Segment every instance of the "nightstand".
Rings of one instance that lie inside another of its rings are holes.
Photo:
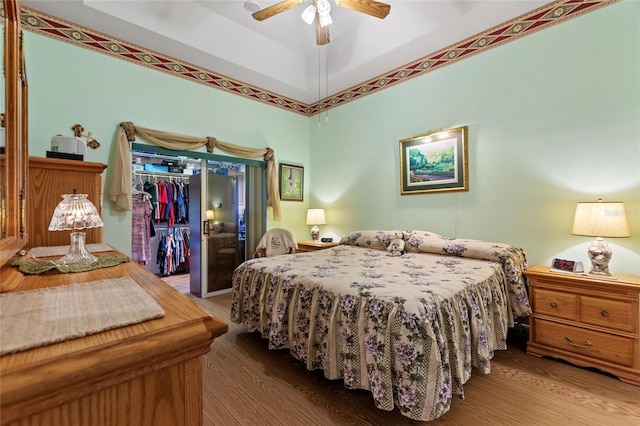
[[[548,356],[560,358],[583,367],[594,367],[617,376],[620,380],[640,386],[640,365],[639,312],[640,276],[625,274],[617,274],[618,279],[614,280],[589,275],[557,272],[551,271],[549,266],[535,265],[525,271],[529,284],[529,295],[533,312],[530,318],[530,334],[527,346],[527,353],[538,356]]]
[[[309,252],[313,251],[320,250],[337,246],[340,243],[336,242],[326,243],[310,241],[298,241],[298,248],[297,252]]]

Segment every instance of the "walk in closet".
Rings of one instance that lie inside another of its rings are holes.
[[[181,273],[189,273],[190,266],[189,249],[190,230],[188,221],[190,197],[189,190],[189,177],[196,173],[200,173],[200,160],[140,151],[134,151],[132,155],[133,161],[133,182],[134,186],[132,220],[132,260],[141,264],[149,271],[159,276],[165,276]]]
[[[247,206],[247,168],[253,168],[241,162],[222,161],[209,154],[180,151],[174,155],[172,151],[135,143],[132,154],[133,200],[132,225],[132,261],[138,262],[151,272],[161,277],[176,275],[187,275],[191,293],[201,298],[231,289],[231,273],[246,257],[246,233],[245,218]],[[260,174],[264,174],[264,167],[253,167]],[[256,214],[264,221],[264,208]],[[256,198],[265,198],[261,187]]]

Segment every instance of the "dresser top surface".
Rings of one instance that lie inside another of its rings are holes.
[[[89,380],[96,375],[114,375],[136,364],[175,357],[181,352],[192,350],[194,354],[208,352],[212,339],[225,333],[229,327],[223,321],[210,315],[194,302],[134,262],[127,262],[117,266],[78,273],[43,275],[24,275],[14,267],[5,264],[0,270],[2,282],[13,281],[11,292],[17,292],[124,277],[130,277],[158,303],[165,313],[163,317],[78,338],[6,355],[0,357],[0,380],[3,385],[0,391],[4,403],[11,393],[25,391],[32,386],[55,388],[71,381]]]
[[[613,284],[628,285],[640,287],[640,276],[629,274],[620,274],[614,273],[614,278],[609,278],[587,273],[579,273],[565,272],[552,270],[550,266],[537,264],[530,267],[525,270],[525,275],[532,277],[560,278],[564,280],[570,280],[596,282],[606,284]]]

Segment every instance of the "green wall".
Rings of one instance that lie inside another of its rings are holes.
[[[274,149],[277,161],[304,165],[308,164],[308,118],[150,69],[31,33],[26,33],[25,44],[29,84],[29,155],[43,158],[50,147],[51,137],[57,134],[72,136],[71,126],[78,122],[102,144],[97,150],[88,149],[84,160],[110,164],[114,149],[116,133],[120,122],[130,121],[139,126],[195,136],[212,136],[224,141],[244,146],[258,148],[270,147]],[[103,201],[104,241],[129,254],[131,249],[131,214],[113,209],[106,195]],[[283,219],[299,214],[298,206],[284,203],[282,213]],[[284,222],[273,222],[269,208],[269,227],[284,225]],[[104,177],[108,176],[111,169],[107,168]],[[305,226],[301,223],[299,227],[304,231]]]
[[[422,229],[448,236],[507,242],[525,248],[530,263],[549,263],[553,257],[573,258],[588,263],[587,246],[593,238],[570,235],[576,201],[625,201],[632,238],[608,239],[614,253],[610,266],[613,271],[640,274],[640,2],[626,1],[602,9],[329,111],[329,122],[313,117],[309,124],[311,139],[312,207],[325,207],[328,225],[323,228],[339,235],[355,229]],[[399,159],[399,140],[432,130],[468,125],[470,191],[400,196]]]
[[[356,229],[424,229],[452,237],[478,238],[511,243],[526,249],[530,263],[548,263],[552,257],[567,257],[588,262],[585,251],[591,238],[570,235],[575,202],[601,199],[625,202],[632,238],[609,240],[614,250],[611,270],[640,274],[640,3],[626,0],[328,111],[329,121],[308,118],[80,48],[29,33],[25,38],[30,90],[30,156],[44,156],[53,134],[71,135],[70,126],[80,122],[103,146],[86,154],[85,160],[109,163],[118,122],[131,121],[138,125],[192,135],[212,136],[239,145],[274,148],[278,161],[305,166],[304,202],[283,202],[283,220],[275,223],[269,215],[268,227],[289,227],[299,239],[308,239],[309,227],[304,224],[307,207],[326,207],[328,224],[320,228],[323,235],[338,237]],[[400,196],[398,141],[430,130],[460,126],[469,127],[469,158],[470,190],[466,192]],[[105,241],[128,254],[130,250],[130,214],[113,210],[106,199],[104,203]]]

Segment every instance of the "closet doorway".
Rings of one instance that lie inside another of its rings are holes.
[[[143,266],[182,292],[204,297],[230,291],[232,271],[248,257],[247,253],[264,231],[266,224],[266,193],[265,184],[266,166],[264,162],[189,151],[175,151],[155,146],[133,143],[132,148],[134,190],[149,192],[152,207],[151,224],[156,233],[149,240],[150,259]],[[162,206],[158,196],[154,197],[153,189],[162,185],[174,188],[172,200],[174,204]],[[137,244],[135,226],[132,236],[132,248]],[[166,210],[173,208],[173,214]]]

